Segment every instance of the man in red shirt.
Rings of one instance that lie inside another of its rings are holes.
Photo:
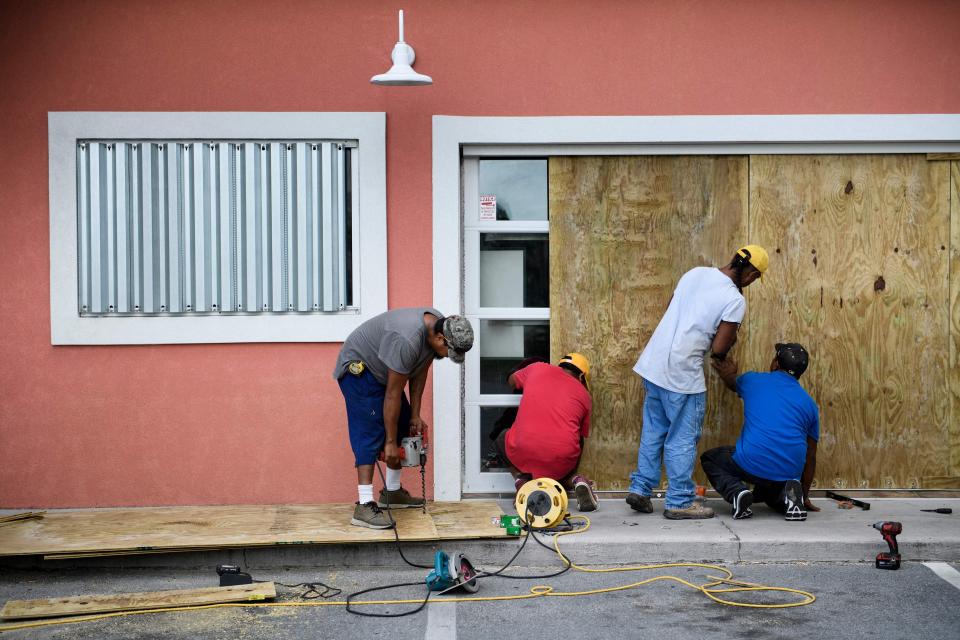
[[[548,477],[560,481],[563,486],[576,494],[579,511],[594,511],[599,506],[590,480],[576,472],[583,448],[583,441],[589,434],[592,402],[587,383],[590,363],[582,354],[573,353],[563,357],[557,366],[542,362],[532,364],[513,373],[507,380],[510,385],[523,393],[516,419],[510,428],[500,433],[496,441],[497,449],[509,465],[518,489],[525,482],[533,478]]]

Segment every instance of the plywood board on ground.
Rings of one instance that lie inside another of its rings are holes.
[[[65,511],[48,511],[43,520],[22,521],[18,526],[0,528],[0,556],[25,555],[91,554],[122,551],[145,552],[205,547],[210,548],[377,542],[395,540],[392,530],[376,530],[350,525],[353,504],[323,504],[317,505],[218,506],[167,507]],[[393,511],[400,536],[405,540],[431,540],[473,537],[502,537],[505,532],[489,527],[491,513],[502,513],[494,501],[466,501],[457,503],[429,504],[426,515],[416,508]],[[442,526],[437,527],[431,514],[435,508]]]
[[[175,590],[99,595],[90,595],[31,600],[9,600],[0,612],[2,620],[17,620],[61,617],[88,614],[159,609],[226,603],[271,600],[277,597],[273,581],[255,584],[182,590]]]

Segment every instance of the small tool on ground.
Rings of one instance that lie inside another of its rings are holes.
[[[921,509],[922,512],[926,512],[942,514],[952,514],[952,508],[937,508],[935,509]]]
[[[870,510],[870,504],[866,502],[859,500],[840,494],[830,491],[825,492],[826,497],[841,502],[848,502],[865,510]],[[840,508],[845,508],[841,506]]]
[[[880,531],[883,538],[887,543],[889,548],[889,553],[882,552],[877,555],[875,561],[876,568],[881,569],[895,570],[900,568],[901,562],[896,536],[902,532],[902,523],[894,521],[882,521],[869,525]]]
[[[469,593],[475,593],[478,589],[477,572],[472,563],[461,553],[447,554],[443,551],[438,550],[435,554],[435,564],[433,570],[427,575],[426,580],[427,587],[432,591],[447,591],[456,588],[460,588]]]

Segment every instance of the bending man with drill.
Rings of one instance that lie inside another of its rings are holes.
[[[775,354],[768,373],[750,372],[737,376],[737,363],[730,358],[712,363],[727,387],[739,394],[744,404],[744,424],[736,445],[713,448],[701,455],[701,464],[711,484],[726,501],[732,504],[734,520],[753,516],[751,506],[756,500],[763,501],[790,521],[805,521],[808,511],[820,511],[809,501],[808,494],[815,474],[817,443],[819,436],[819,416],[817,404],[797,381],[807,368],[809,361],[808,353],[799,343],[775,344]],[[754,485],[752,492],[747,483]]]
[[[427,427],[419,414],[428,371],[433,360],[447,357],[460,365],[473,344],[473,329],[467,319],[457,315],[445,317],[436,309],[420,307],[391,310],[370,319],[354,330],[343,344],[333,374],[338,381],[346,403],[349,435],[358,475],[358,499],[351,523],[358,526],[380,529],[393,527],[392,521],[380,508],[422,507],[424,499],[412,497],[401,485],[400,441],[409,435],[426,435]],[[373,466],[382,452],[387,467],[385,485],[377,503],[373,499]],[[409,401],[403,390],[409,385]]]

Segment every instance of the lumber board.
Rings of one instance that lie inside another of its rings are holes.
[[[8,601],[0,612],[0,620],[20,620],[141,610],[162,609],[213,604],[270,600],[277,598],[273,581],[246,585],[180,590],[173,590],[116,594],[88,595],[45,599]]]
[[[641,157],[553,157],[549,159],[551,359],[575,349],[590,359],[593,406],[590,435],[579,468],[603,490],[625,490],[635,464],[642,422],[643,386],[632,367],[662,316],[678,279],[688,269],[702,265],[723,266],[746,239],[748,161],[745,156],[649,156]],[[736,396],[723,389],[717,375],[708,371],[707,413],[702,448],[733,441],[741,423],[741,408]]]
[[[393,530],[376,530],[350,525],[353,504],[298,505],[155,507],[120,509],[95,509],[60,512],[50,510],[42,520],[25,521],[16,527],[0,528],[0,556],[27,555],[60,556],[123,553],[143,553],[218,548],[377,542],[394,541]],[[419,509],[393,510],[399,534],[405,540],[434,540],[463,537],[501,537],[506,535],[504,530],[489,528],[490,517],[502,513],[495,501],[480,500],[452,503],[430,503],[425,516]],[[439,531],[431,513],[436,509],[443,525]]]
[[[805,344],[811,355],[811,365],[802,382],[821,406],[821,429],[816,488],[922,488],[922,477],[951,476],[948,429],[951,422],[946,373],[950,351],[948,317],[957,315],[948,309],[949,164],[927,161],[922,154],[910,155],[806,156],[751,156],[750,187],[750,238],[771,250],[771,268],[761,284],[749,288],[751,322],[746,361],[748,368],[765,369],[772,359],[774,342],[795,341]]]
[[[25,520],[42,518],[46,512],[44,511],[39,511],[35,512],[24,512],[12,514],[4,516],[0,516],[0,525],[13,522],[17,522]]]
[[[960,162],[951,162],[951,196],[949,258],[949,322],[948,381],[950,408],[949,432],[951,476],[960,476]],[[960,481],[952,487],[960,489]]]
[[[926,156],[927,160],[934,161],[955,161],[960,160],[960,153],[927,153]]]

